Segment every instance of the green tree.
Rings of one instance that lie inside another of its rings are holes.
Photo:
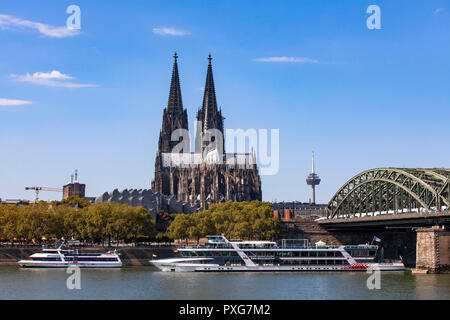
[[[59,205],[55,202],[42,202],[22,207],[0,204],[0,240],[24,239],[28,242],[33,241],[40,243],[43,238],[90,240],[101,239],[103,245],[106,238],[111,242],[111,237],[126,241],[132,239],[135,243],[140,239],[148,239],[155,236],[155,224],[147,210],[141,207],[131,207],[125,204],[111,203],[103,203],[84,206],[75,206],[69,202]]]
[[[136,245],[139,238],[144,238],[149,239],[154,237],[156,233],[155,228],[155,223],[151,218],[149,212],[145,208],[141,207],[130,207],[129,212],[127,216],[127,224],[128,228],[129,238],[134,240]]]
[[[189,233],[189,229],[193,226],[194,222],[194,220],[192,216],[187,214],[180,214],[175,217],[175,218],[170,225],[168,229],[168,232],[170,236],[174,239],[185,239],[187,244],[190,235]]]
[[[169,227],[169,232],[170,236],[176,239],[194,239],[198,242],[201,237],[214,234],[223,234],[230,239],[238,239],[273,240],[278,236],[280,227],[278,219],[274,217],[271,204],[266,202],[257,201],[245,202],[235,202],[229,201],[224,203],[214,204],[207,210],[190,215],[177,215]]]
[[[13,239],[19,237],[18,231],[19,211],[17,206],[11,205],[4,205],[0,204],[0,239],[9,240],[13,243]]]
[[[85,199],[77,196],[71,196],[61,202],[63,202],[65,204],[67,204],[74,207],[81,208],[88,207],[91,203]]]
[[[104,240],[111,237],[112,229],[114,218],[113,211],[121,204],[105,202],[107,203],[103,203],[83,208],[83,219],[85,224],[84,229],[85,234],[90,240],[100,239],[103,246],[104,244]]]

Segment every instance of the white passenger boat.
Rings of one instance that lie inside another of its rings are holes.
[[[34,253],[26,260],[21,260],[17,263],[22,267],[53,268],[66,268],[72,266],[76,266],[82,268],[118,268],[122,267],[122,262],[116,250],[105,253],[79,253],[77,249],[65,248],[63,243],[58,248],[52,249],[44,248],[41,253]]]
[[[379,245],[346,245],[334,246],[319,242],[314,246],[310,246],[307,240],[282,240],[279,247],[276,242],[266,241],[229,241],[223,236],[208,236],[208,242],[201,246],[184,246],[176,248],[182,257],[154,260],[149,260],[152,264],[162,271],[260,271],[363,271],[367,270],[396,271],[406,270],[403,261],[377,260]]]

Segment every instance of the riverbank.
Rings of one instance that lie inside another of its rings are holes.
[[[155,259],[154,254],[158,259],[163,258],[167,258],[177,256],[176,250],[175,246],[163,246],[161,247],[120,247],[118,250],[124,266],[147,266],[151,265],[149,261]],[[42,248],[37,246],[35,247],[4,247],[0,248],[0,266],[16,266],[18,261],[27,258],[34,253],[41,252]],[[81,248],[80,252],[104,252],[115,249],[115,247],[108,248],[106,247],[89,247],[85,248]]]

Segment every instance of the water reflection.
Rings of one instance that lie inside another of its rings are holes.
[[[17,267],[0,267],[0,299],[280,299],[284,300],[291,299],[450,299],[450,275],[413,275],[410,271],[381,273],[381,290],[371,290],[367,289],[367,280],[370,275],[363,272],[321,273],[317,272],[303,273],[296,272],[276,273],[195,273],[160,272],[151,267],[137,267],[118,269],[81,269],[81,290],[67,290],[66,281],[69,276],[64,269],[21,269]]]

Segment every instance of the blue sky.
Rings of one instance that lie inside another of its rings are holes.
[[[377,167],[450,167],[450,1],[437,0],[427,1],[173,1],[30,1],[2,0],[0,9],[0,197],[33,199],[34,193],[24,190],[25,186],[59,187],[66,183],[75,168],[79,170],[80,181],[87,184],[87,195],[96,196],[116,188],[149,188],[154,174],[154,162],[163,109],[167,102],[174,51],[178,52],[183,101],[188,111],[190,126],[202,101],[208,53],[212,54],[218,104],[222,107],[227,128],[280,129],[280,166],[278,175],[262,177],[263,200],[309,201],[310,191],[304,180],[310,171],[311,149],[316,151],[316,168],[323,181],[317,189],[317,202],[326,203],[342,184],[360,171]],[[66,9],[71,3],[81,7],[81,31],[68,34],[63,30],[68,16]],[[370,30],[366,27],[367,7],[372,4],[381,7],[381,30]],[[58,194],[41,192],[41,200],[60,199]],[[263,58],[288,61],[257,61]]]

